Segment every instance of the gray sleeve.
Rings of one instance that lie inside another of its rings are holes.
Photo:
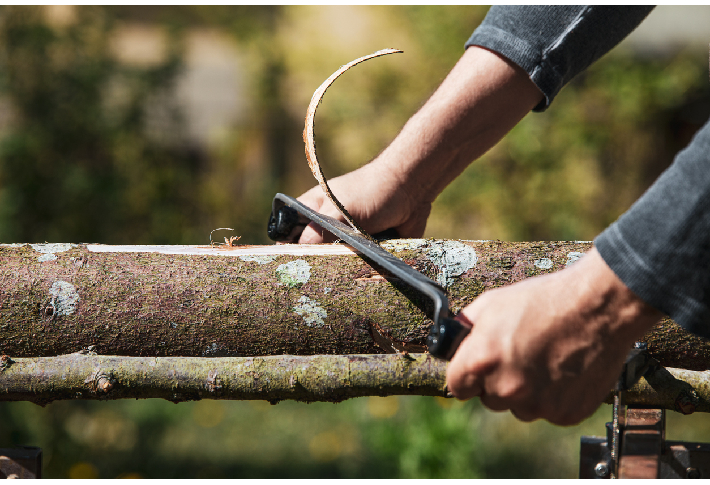
[[[646,302],[669,315],[679,324],[691,332],[710,338],[710,121],[700,129],[688,147],[679,153],[672,164],[631,208],[596,238],[595,245],[603,259],[627,286]]]
[[[466,47],[474,45],[483,47],[501,54],[525,70],[546,98],[533,111],[545,111],[561,88],[576,75],[598,59],[622,40],[649,14],[653,7],[649,6],[492,6],[482,23],[474,32],[467,42]]]

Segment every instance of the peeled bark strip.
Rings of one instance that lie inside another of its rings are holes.
[[[307,109],[303,134],[305,146],[305,152],[309,167],[314,176],[327,197],[340,212],[351,226],[366,237],[370,237],[352,217],[342,204],[338,200],[332,192],[328,185],[324,174],[317,159],[316,152],[314,128],[314,122],[316,110],[328,88],[339,76],[352,67],[360,63],[373,58],[395,53],[402,53],[403,51],[397,49],[387,48],[366,56],[361,57],[342,66],[325,81],[319,87],[314,93]]]
[[[0,401],[30,401],[44,405],[54,400],[73,399],[161,398],[176,402],[204,399],[268,400],[274,403],[283,400],[338,402],[353,397],[377,395],[417,395],[444,396],[446,363],[425,354],[310,356],[279,356],[232,358],[160,357],[129,357],[84,355],[79,353],[57,357],[35,358],[17,358],[5,363],[4,370],[0,369]]]
[[[67,355],[91,346],[100,355],[149,356],[244,356],[384,353],[383,337],[413,349],[422,347],[430,324],[421,310],[426,303],[407,299],[408,289],[396,280],[388,280],[346,246],[333,244],[223,247],[195,246],[113,246],[62,244],[0,245],[0,352],[13,358]],[[485,290],[517,282],[525,278],[563,269],[591,247],[591,243],[563,242],[533,242],[414,240],[392,240],[383,246],[447,288],[452,309],[456,312]],[[667,319],[646,337],[651,353],[666,366],[697,370],[710,369],[710,347],[706,340],[692,336]]]

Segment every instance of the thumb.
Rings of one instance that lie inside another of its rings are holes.
[[[482,395],[483,391],[483,373],[474,371],[475,367],[470,365],[472,355],[471,352],[474,342],[475,327],[469,318],[462,312],[454,318],[463,324],[471,327],[471,331],[463,340],[459,346],[447,368],[446,383],[447,389],[458,399],[463,400]]]

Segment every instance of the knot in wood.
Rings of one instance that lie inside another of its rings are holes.
[[[103,372],[99,369],[96,369],[85,381],[89,388],[92,393],[107,393],[113,389],[115,381],[111,376]]]
[[[0,371],[3,371],[9,368],[14,362],[8,355],[2,355],[0,358]]]
[[[212,393],[216,393],[222,389],[222,379],[219,377],[217,369],[212,369],[208,373],[206,381],[205,386],[208,391]]]
[[[694,413],[696,409],[696,405],[698,401],[697,394],[694,389],[689,390],[687,389],[683,389],[676,398],[674,403],[674,407],[676,411],[682,414],[687,415]]]
[[[50,317],[54,316],[55,310],[55,309],[54,305],[50,303],[50,304],[45,307],[43,311],[44,316],[46,317]]]

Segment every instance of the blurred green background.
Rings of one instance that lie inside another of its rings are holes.
[[[328,90],[315,122],[319,159],[329,178],[358,167],[377,155],[438,85],[463,52],[463,44],[488,10],[478,6],[360,6],[76,7],[50,6],[0,8],[0,242],[93,242],[119,244],[207,244],[211,229],[231,226],[244,244],[264,244],[271,197],[278,191],[297,195],[314,185],[303,154],[303,116],[314,89],[343,63],[385,47],[397,47],[406,53],[370,61],[347,72]],[[59,402],[43,408],[27,403],[0,403],[0,447],[31,444],[45,449],[45,477],[250,478],[368,478],[576,477],[580,434],[602,434],[611,411],[606,405],[582,425],[561,429],[544,422],[521,424],[509,414],[487,412],[477,400],[465,403],[422,397],[359,398],[338,405],[324,404],[201,401],[176,405],[163,401]],[[443,238],[523,240],[589,240],[621,214],[672,161],[673,154],[684,146],[709,115],[708,38],[704,30],[694,38],[694,25],[708,21],[707,7],[664,8],[627,40],[564,89],[547,112],[530,114],[499,144],[467,170],[436,200],[425,236]],[[668,422],[668,438],[710,441],[710,420],[703,416],[681,417],[672,412]]]

